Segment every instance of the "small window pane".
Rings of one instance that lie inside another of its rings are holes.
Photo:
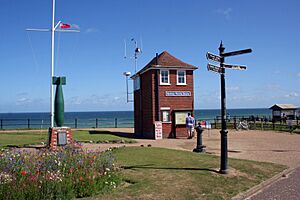
[[[162,111],[162,122],[170,122],[170,111],[169,110],[166,110]]]
[[[169,72],[167,71],[161,71],[161,83],[169,83]]]
[[[140,77],[137,77],[134,81],[134,90],[139,90],[140,88]]]
[[[185,84],[186,83],[185,76],[185,71],[178,71],[177,74],[177,78],[178,84]]]

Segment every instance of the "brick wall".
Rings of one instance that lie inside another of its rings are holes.
[[[150,70],[150,71],[144,73],[140,78],[140,84],[141,82],[140,90],[135,91],[134,94],[134,107],[135,113],[134,111],[135,130],[135,134],[142,137],[147,138],[154,138],[154,113],[155,107],[154,105],[155,101],[153,93],[154,93],[154,81],[153,83],[154,77],[154,70]]]
[[[191,70],[186,71],[186,85],[177,85],[177,70],[170,70],[170,85],[159,85],[159,107],[170,107],[170,115],[172,123],[163,123],[163,138],[182,137],[187,137],[185,125],[178,125],[175,128],[174,110],[194,110],[193,71]],[[157,97],[156,96],[155,86],[156,82],[155,77],[155,70],[149,70],[141,75],[140,80],[141,85],[140,90],[134,92],[134,109],[135,135],[146,138],[154,138],[154,121],[156,120],[157,108],[158,104],[155,103]],[[190,91],[192,96],[184,97],[177,96],[171,97],[166,97],[165,95],[166,91]],[[176,128],[176,134],[174,133]]]
[[[175,125],[175,117],[174,110],[178,110],[178,109],[182,110],[186,109],[187,110],[194,110],[194,94],[193,87],[194,89],[193,78],[193,71],[191,70],[186,71],[186,85],[177,85],[177,71],[175,70],[171,70],[169,71],[170,75],[170,85],[164,86],[166,85],[160,85],[160,107],[170,107],[170,112],[171,120]],[[163,123],[163,136],[166,137],[174,137],[175,135],[175,127],[176,129],[176,137],[187,137],[187,134],[185,125],[179,125],[175,126],[168,123]],[[191,96],[186,97],[176,96],[165,96],[166,91],[189,91],[191,92]]]

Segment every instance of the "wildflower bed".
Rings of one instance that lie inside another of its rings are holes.
[[[109,192],[121,181],[115,171],[114,161],[115,161],[110,149],[101,153],[97,152],[84,152],[84,150],[67,147],[52,151],[45,149],[34,152],[4,149],[0,150],[0,199],[72,199],[80,197],[85,197]]]

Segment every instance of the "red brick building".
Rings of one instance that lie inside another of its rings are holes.
[[[165,51],[160,54],[155,56],[147,65],[131,77],[134,81],[134,131],[137,136],[145,138],[155,138],[155,130],[154,125],[155,121],[162,121],[162,132],[163,138],[187,137],[185,123],[185,119],[189,111],[193,116],[194,110],[194,95],[193,72],[197,67],[186,63],[176,58]]]

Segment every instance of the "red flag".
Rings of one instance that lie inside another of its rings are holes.
[[[61,29],[66,28],[71,28],[71,25],[69,24],[65,24],[61,23],[60,26],[60,28],[63,28]]]

